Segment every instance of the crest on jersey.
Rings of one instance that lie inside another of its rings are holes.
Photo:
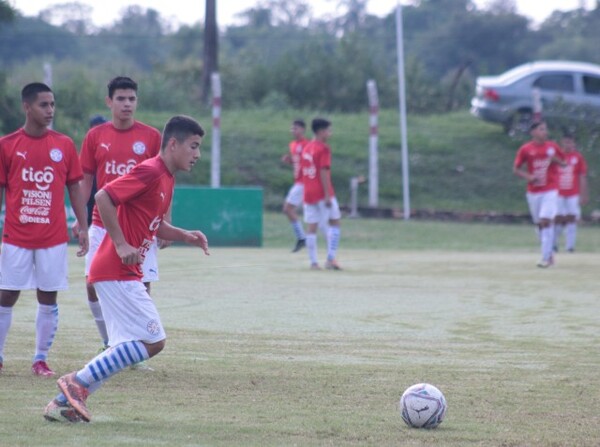
[[[50,151],[50,158],[55,162],[60,162],[63,158],[63,154],[61,150],[57,148],[55,148]]]
[[[144,154],[146,150],[146,147],[144,143],[139,141],[133,144],[133,150],[135,154],[140,155]]]
[[[151,319],[147,324],[147,330],[149,334],[153,335],[157,335],[160,331],[160,325],[158,321],[154,319]]]
[[[555,148],[553,147],[548,147],[546,151],[547,156],[550,157],[554,156],[556,152]]]

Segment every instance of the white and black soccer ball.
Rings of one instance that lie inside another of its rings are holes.
[[[400,400],[399,408],[402,418],[407,425],[414,428],[424,428],[429,429],[436,428],[443,420],[445,416],[447,407],[446,399],[441,391],[436,387],[427,383],[420,383],[411,386],[405,390]]]

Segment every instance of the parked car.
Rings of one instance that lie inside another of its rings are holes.
[[[476,90],[471,102],[471,114],[483,120],[501,124],[508,133],[522,132],[527,129],[534,116],[534,111],[538,111],[534,106],[534,96],[537,92],[544,119],[562,118],[573,119],[587,119],[593,116],[597,119],[600,115],[600,66],[590,63],[567,61],[535,61],[518,66],[498,76],[484,76],[476,78]]]

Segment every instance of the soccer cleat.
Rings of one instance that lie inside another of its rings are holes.
[[[295,253],[301,250],[306,244],[306,240],[304,239],[298,239],[296,243],[294,249],[293,247],[292,253]]]
[[[59,378],[57,382],[59,388],[63,393],[75,411],[80,415],[81,419],[87,422],[91,421],[91,415],[87,407],[85,402],[89,394],[88,390],[76,380],[76,371]]]
[[[49,421],[54,422],[68,422],[72,423],[81,422],[82,420],[81,416],[77,413],[71,405],[67,403],[63,404],[58,401],[57,399],[53,399],[46,407],[44,411],[44,418]]]
[[[317,271],[322,270],[318,263],[312,263],[310,267],[311,270],[313,270]]]
[[[572,253],[573,253],[575,252],[575,248],[569,248],[568,247],[567,252]]]
[[[42,360],[41,360],[34,362],[31,368],[34,375],[44,377],[51,377],[55,375],[54,371],[50,369],[46,362]]]
[[[342,270],[342,269],[337,262],[338,261],[332,260],[328,260],[325,265],[325,268],[329,270],[335,270],[339,271]]]
[[[145,371],[154,371],[154,369],[148,365],[146,361],[140,361],[142,362],[135,363],[130,366],[130,370]]]

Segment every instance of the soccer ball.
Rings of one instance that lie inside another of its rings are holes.
[[[403,394],[400,400],[399,408],[402,418],[407,425],[414,428],[425,428],[429,429],[436,428],[444,419],[447,407],[446,400],[443,394],[439,389],[432,385],[427,383],[421,383],[410,386]]]

